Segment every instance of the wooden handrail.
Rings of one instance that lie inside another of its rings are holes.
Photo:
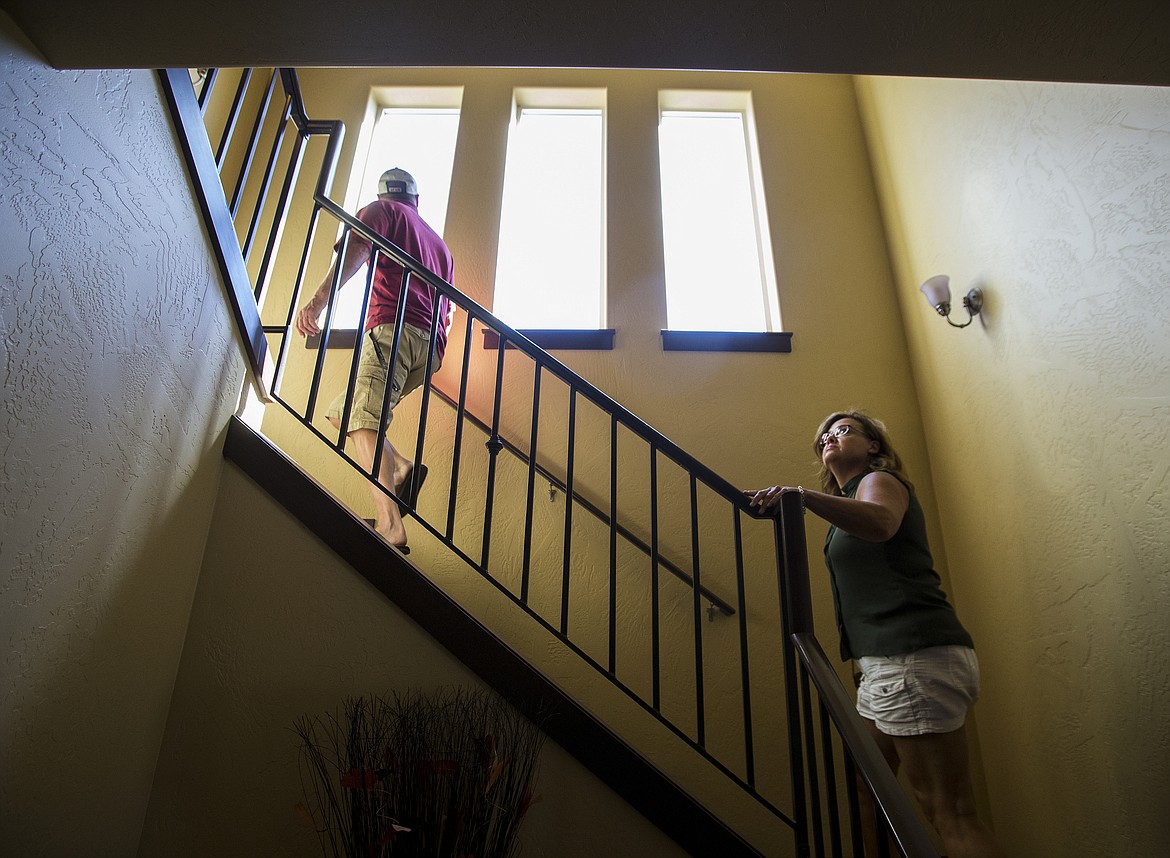
[[[208,230],[216,259],[227,286],[228,297],[237,326],[243,338],[250,379],[259,397],[266,402],[272,402],[263,373],[267,347],[251,283],[231,218],[216,162],[204,129],[202,112],[186,69],[163,69],[158,72],[178,135],[183,155],[194,184],[194,192]]]
[[[816,687],[822,701],[846,748],[879,807],[902,854],[908,858],[939,858],[939,854],[917,817],[910,803],[881,752],[868,732],[815,635],[804,631],[791,636],[802,664]]]

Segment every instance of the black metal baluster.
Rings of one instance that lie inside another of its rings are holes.
[[[828,806],[830,842],[831,855],[842,855],[841,823],[837,792],[836,767],[832,735],[832,728],[827,708],[822,700],[818,700],[823,751],[823,757],[826,761],[825,776],[825,789]]]
[[[481,571],[487,573],[490,550],[497,457],[503,446],[499,433],[502,403],[502,390],[505,364],[506,338],[502,332],[499,337],[492,425],[491,435],[485,445],[489,452],[489,456],[485,503],[484,526],[481,561]]]
[[[256,116],[245,152],[241,170],[236,182],[229,207],[233,220],[237,214],[243,189],[250,171],[255,155],[261,128],[273,95],[277,78],[277,74],[274,69]]]
[[[242,247],[242,251],[245,258],[250,256],[258,225],[268,196],[275,170],[276,162],[288,128],[291,111],[291,98],[286,97],[284,107],[276,126],[273,142],[266,165],[257,198],[257,202],[252,214]],[[266,258],[257,276],[254,292],[258,300],[263,292],[268,259]]]
[[[205,114],[207,106],[219,72],[219,67],[206,69],[206,74],[202,88],[197,101],[201,114]]]
[[[781,652],[784,675],[790,769],[795,821],[796,855],[809,855],[809,838],[799,703],[797,691],[797,660],[792,639],[791,603],[790,590],[792,577],[789,573],[788,547],[781,515],[774,519],[774,539],[777,564],[782,639]],[[781,495],[782,514],[785,498],[796,495]]]
[[[609,673],[616,676],[617,574],[617,537],[618,463],[617,459],[618,425],[616,413],[611,413],[611,439],[609,538]]]
[[[871,799],[871,803],[874,808],[874,823],[875,833],[879,858],[890,858],[891,852],[890,848],[891,834],[888,822],[885,817],[879,810],[876,800]]]
[[[805,735],[805,749],[807,764],[813,846],[817,855],[824,855],[823,822],[821,812],[821,802],[815,736],[813,726],[813,718],[810,695],[810,682],[807,670],[802,663],[799,669],[801,689],[802,713]],[[826,762],[831,764],[831,760]]]
[[[656,712],[661,710],[661,662],[659,588],[659,562],[660,558],[659,545],[657,455],[657,445],[650,443],[650,492],[651,558],[651,621],[652,643],[651,657],[652,661],[652,707]]]
[[[849,750],[844,749],[844,764],[846,779],[851,839],[855,855],[864,855],[865,851],[858,797],[858,791],[861,787],[858,781],[856,767]]]
[[[408,506],[412,511],[416,509],[420,475],[420,465],[423,461],[432,385],[432,377],[435,370],[434,364],[437,357],[437,333],[441,315],[440,311],[442,302],[439,293],[433,287],[429,287],[431,292],[432,304],[432,313],[430,325],[429,349],[422,389],[418,426],[414,456],[414,464],[408,481],[404,486],[405,495],[415,501]]]
[[[236,92],[215,157],[216,166],[221,172],[229,144],[239,118],[243,100],[250,82],[252,72],[252,68],[244,68]]]
[[[755,787],[755,779],[752,714],[751,701],[745,582],[743,552],[741,511],[739,507],[732,506],[737,592],[738,618],[741,661],[741,685],[743,702],[745,766],[746,782],[751,786]]]
[[[351,231],[347,228],[343,234],[331,283],[324,321],[321,328],[321,335],[306,407],[306,420],[312,421],[327,351],[335,305],[341,282],[343,263],[351,237]]]
[[[539,421],[541,376],[542,368],[540,363],[534,363],[532,415],[528,471],[525,526],[521,594],[521,601],[527,604],[528,600],[531,565],[531,554],[533,525],[532,521],[533,513]]]
[[[294,335],[292,328],[293,320],[297,311],[297,304],[303,290],[308,257],[320,211],[320,206],[314,206],[310,219],[294,285],[284,323],[285,334],[281,339],[275,366],[275,371],[272,386],[272,395],[278,396],[282,385],[289,345]],[[301,415],[311,421],[311,416]]]
[[[459,480],[463,431],[465,419],[470,356],[475,318],[469,309],[465,330],[458,402],[456,407],[455,432],[453,445],[452,468],[445,534],[448,541],[453,542]]]
[[[573,508],[574,504],[575,446],[576,388],[570,383],[569,393],[566,474],[564,542],[563,549],[562,593],[560,632],[563,637],[568,637],[568,628]]]
[[[690,494],[693,597],[695,673],[696,679],[696,740],[699,746],[705,746],[704,679],[702,635],[702,612],[700,582],[700,553],[697,493],[697,479],[692,471],[689,475]]]
[[[377,247],[373,247],[373,252],[369,260],[365,280],[364,293],[359,317],[355,331],[355,340],[351,357],[349,378],[337,446],[338,451],[344,451],[347,441],[359,366],[364,342],[364,333],[372,287],[380,251]]]
[[[296,181],[304,155],[305,136],[298,131],[294,137],[292,150],[277,204],[257,279],[257,294],[262,291],[267,281],[268,271],[275,248],[285,224],[292,189]],[[313,219],[307,238],[311,238],[316,219],[320,209],[319,204],[314,208]]]
[[[375,450],[370,475],[374,481],[380,484],[380,469],[386,445],[383,440],[391,419],[390,400],[393,393],[393,382],[397,365],[405,319],[411,274],[409,269],[403,268],[395,320],[395,328],[386,371],[385,388],[381,408],[378,432],[375,443]],[[393,492],[394,486],[383,486]]]

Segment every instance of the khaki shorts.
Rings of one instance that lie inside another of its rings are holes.
[[[366,429],[379,430],[382,404],[384,399],[388,360],[392,352],[394,324],[382,324],[365,333],[357,374],[353,404],[347,431]],[[425,379],[427,359],[431,344],[429,331],[404,323],[391,388],[387,428],[393,418],[393,409],[403,397],[421,385]],[[346,394],[344,390],[331,403],[326,413],[329,419],[341,422]],[[433,369],[437,372],[441,362],[436,356]]]
[[[894,736],[904,736],[951,732],[963,726],[969,706],[978,698],[980,684],[979,665],[973,649],[965,646],[941,646],[889,657],[861,657],[858,661],[862,674],[857,697],[857,710],[862,717],[874,721],[881,733]]]

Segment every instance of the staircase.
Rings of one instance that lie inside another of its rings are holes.
[[[328,197],[344,127],[307,117],[293,70],[240,71],[234,92],[217,86],[214,69],[195,88],[186,69],[160,72],[246,348],[254,391],[267,405],[263,435],[236,417],[229,427],[224,453],[464,663],[684,848],[696,855],[861,855],[854,781],[873,792],[902,855],[937,855],[851,707],[813,633],[803,523],[797,498],[788,495],[778,516],[758,517],[735,487],[516,331],[357,221]],[[321,341],[305,350],[290,327],[312,259],[356,231],[459,308],[443,375],[425,383],[415,412],[403,403],[395,417],[395,440],[413,438],[409,457],[431,468],[425,497],[407,511],[414,551],[409,558],[391,549],[322,482],[373,482],[345,450],[345,436],[322,429],[315,417],[321,393],[351,388],[360,339],[333,327],[335,281]],[[286,232],[308,143],[313,136],[325,139],[304,236]],[[487,617],[469,612],[459,580],[489,587],[505,606]],[[292,296],[273,297],[274,270],[296,269]],[[329,457],[328,475],[309,476],[312,459]],[[218,121],[205,121],[212,104]]]

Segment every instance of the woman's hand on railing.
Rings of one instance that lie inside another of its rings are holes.
[[[749,507],[758,508],[762,513],[771,510],[780,505],[780,500],[783,494],[791,492],[799,492],[803,497],[804,489],[799,486],[773,486],[758,490],[744,490],[743,494],[749,499]]]

